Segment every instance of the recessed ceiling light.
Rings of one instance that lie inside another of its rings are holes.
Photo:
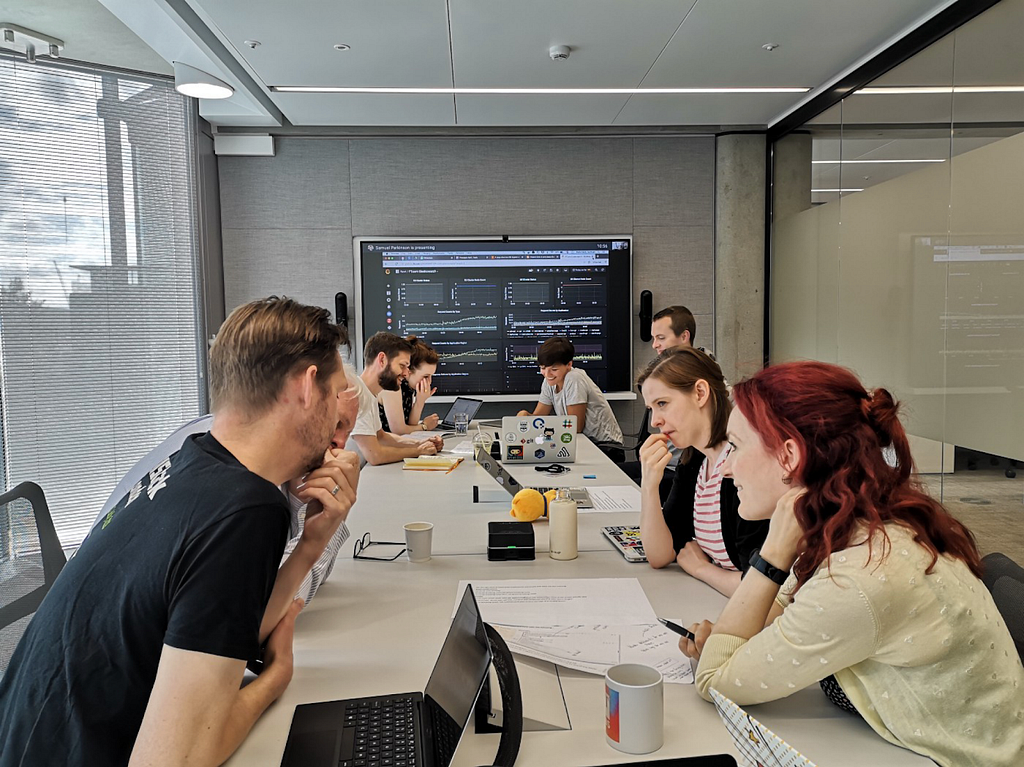
[[[1024,85],[996,85],[992,86],[919,86],[869,87],[855,91],[855,95],[905,95],[928,94],[975,93],[1024,93]]]
[[[340,51],[347,51],[352,47],[348,44],[340,43],[333,46],[334,49]]]
[[[244,40],[244,44],[251,49],[257,49],[261,44],[261,42],[257,40]]]
[[[271,91],[285,93],[318,93],[431,94],[451,95],[468,94],[529,95],[587,95],[591,94],[618,95],[635,95],[652,94],[656,95],[677,94],[736,94],[740,93],[761,94],[787,93],[800,94],[808,92],[810,88],[802,87],[733,87],[711,88],[490,88],[448,87],[356,87],[334,86],[272,86]]]
[[[777,44],[768,43],[762,46],[763,49],[769,52],[773,51],[781,46]]]

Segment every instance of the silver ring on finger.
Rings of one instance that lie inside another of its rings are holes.
[[[334,488],[331,492],[332,497],[333,496],[337,496],[337,495],[340,490],[340,485],[336,484]]]

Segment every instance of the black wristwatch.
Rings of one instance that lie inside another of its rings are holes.
[[[778,568],[774,566],[762,557],[759,549],[755,549],[751,553],[749,560],[749,567],[756,570],[780,586],[785,583],[789,575],[787,571]]]

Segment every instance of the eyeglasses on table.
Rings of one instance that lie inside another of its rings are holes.
[[[371,540],[370,533],[366,532],[363,536],[355,541],[352,558],[362,560],[387,561],[394,561],[406,551],[405,543],[401,542],[375,541]],[[398,546],[402,548],[392,556],[375,556],[365,553],[371,546]]]

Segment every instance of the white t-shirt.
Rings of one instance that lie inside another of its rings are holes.
[[[376,436],[382,427],[379,411],[378,402],[360,376],[352,372],[347,371],[348,380],[353,382],[358,391],[359,407],[351,435],[369,435]]]
[[[572,368],[566,375],[561,391],[556,392],[553,385],[544,380],[538,402],[552,407],[556,414],[563,416],[568,414],[568,406],[586,404],[586,418],[583,434],[595,442],[622,444],[623,435],[607,400],[599,388],[582,369]]]
[[[355,452],[359,456],[361,469],[366,463],[366,458],[360,449],[354,437],[359,436],[376,436],[382,428],[378,402],[360,376],[346,367],[346,377],[351,381],[358,391],[358,411],[353,428],[344,449]]]

